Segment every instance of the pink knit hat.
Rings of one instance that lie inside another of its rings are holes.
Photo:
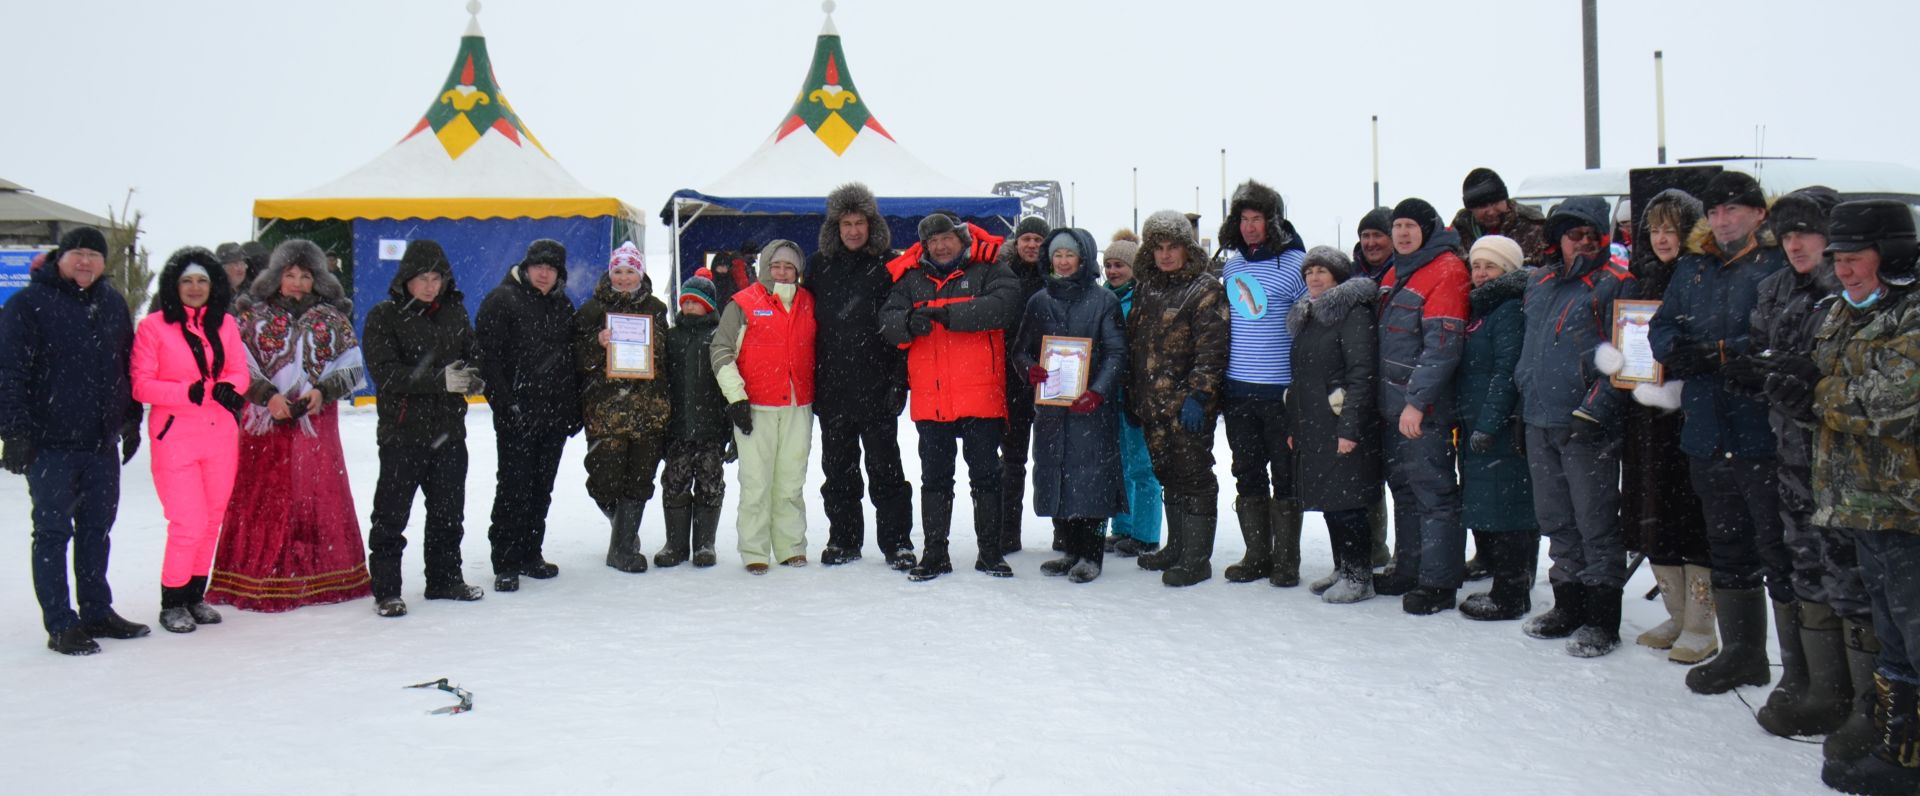
[[[611,254],[608,269],[610,273],[624,268],[633,270],[644,275],[645,269],[642,252],[630,241],[626,241]]]

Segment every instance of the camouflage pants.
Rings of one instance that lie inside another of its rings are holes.
[[[725,494],[723,460],[726,443],[675,439],[667,444],[665,467],[661,477],[664,504],[679,506],[693,503],[708,507],[721,507]]]
[[[1146,418],[1142,427],[1155,474],[1166,495],[1199,499],[1209,506],[1218,501],[1219,482],[1214,470],[1215,461],[1213,447],[1215,420],[1210,417],[1203,432],[1197,434],[1183,431],[1175,418]]]
[[[1841,618],[1870,622],[1871,608],[1866,597],[1852,533],[1844,529],[1816,527],[1811,521],[1814,506],[1810,483],[1810,467],[1783,464],[1779,469],[1780,516],[1783,528],[1783,540],[1790,556],[1792,567],[1791,581],[1794,594],[1803,601],[1827,604]]]
[[[585,463],[587,474],[586,488],[590,496],[606,512],[617,500],[650,500],[654,492],[654,478],[660,462],[663,439],[654,435],[589,437]]]

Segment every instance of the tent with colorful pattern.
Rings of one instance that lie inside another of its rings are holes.
[[[641,216],[620,200],[585,188],[551,156],[503,94],[477,18],[480,6],[476,0],[467,5],[471,17],[448,76],[420,119],[395,146],[364,166],[326,185],[292,198],[255,200],[256,236],[269,245],[288,238],[309,238],[341,260],[341,276],[354,300],[357,326],[385,295],[406,241],[423,238],[438,240],[448,254],[470,311],[522,256],[528,243],[539,238],[559,239],[569,250],[569,295],[584,302],[613,249],[627,239],[644,244]]]
[[[1019,199],[992,195],[945,176],[903,148],[880,122],[866,96],[857,90],[832,14],[834,3],[822,3],[828,17],[818,36],[808,74],[790,110],[767,140],[743,163],[702,190],[677,190],[661,212],[661,219],[675,230],[675,256],[682,278],[701,266],[712,252],[737,249],[745,240],[763,242],[778,238],[806,242],[815,241],[824,215],[826,194],[843,183],[864,182],[874,191],[896,241],[914,241],[919,219],[937,210],[951,211],[996,232],[1008,232],[1020,211]]]

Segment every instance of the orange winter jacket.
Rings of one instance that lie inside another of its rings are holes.
[[[884,339],[908,352],[908,375],[913,419],[950,422],[965,418],[1005,418],[1005,331],[1022,311],[1019,281],[1005,266],[994,263],[1002,239],[969,225],[972,244],[962,263],[943,275],[925,258],[918,243],[887,265],[896,280],[879,317]],[[916,311],[944,307],[945,324],[916,316]]]

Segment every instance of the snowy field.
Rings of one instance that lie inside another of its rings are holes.
[[[1451,612],[1423,619],[1402,614],[1397,597],[1330,607],[1300,588],[1226,584],[1217,573],[1243,552],[1225,491],[1214,581],[1177,591],[1123,559],[1084,587],[1039,575],[1051,526],[1031,517],[1011,581],[975,574],[969,508],[955,510],[955,575],[918,585],[889,570],[870,545],[860,563],[747,575],[732,550],[732,484],[720,534],[721,566],[622,574],[604,566],[605,523],[584,493],[583,440],[572,439],[562,466],[546,551],[562,575],[468,605],[421,600],[418,506],[406,560],[408,618],[376,618],[370,600],[264,616],[223,608],[227,622],[186,635],[103,642],[104,654],[72,660],[46,651],[28,573],[28,502],[23,478],[0,475],[0,504],[17,532],[1,554],[0,605],[12,606],[0,623],[0,751],[11,793],[835,793],[1818,794],[1819,747],[1766,736],[1736,696],[1699,697],[1684,688],[1681,667],[1630,642],[1660,614],[1644,567],[1630,584],[1620,652],[1585,661],[1522,635],[1517,622],[1478,624]],[[144,449],[127,472],[111,570],[119,611],[138,622],[155,622],[164,527]],[[491,588],[485,532],[494,472],[490,420],[482,407],[470,417],[472,455],[465,550],[467,580]],[[367,517],[377,469],[372,409],[349,410],[342,428],[359,517]],[[476,710],[459,716],[428,716],[451,695],[399,687],[445,676],[475,693]],[[1308,519],[1302,576],[1312,580],[1331,566],[1318,516]],[[817,453],[808,493],[811,558],[824,543]],[[662,537],[657,500],[643,528],[646,551],[657,551]],[[1537,609],[1551,600],[1544,583],[1533,592]]]

